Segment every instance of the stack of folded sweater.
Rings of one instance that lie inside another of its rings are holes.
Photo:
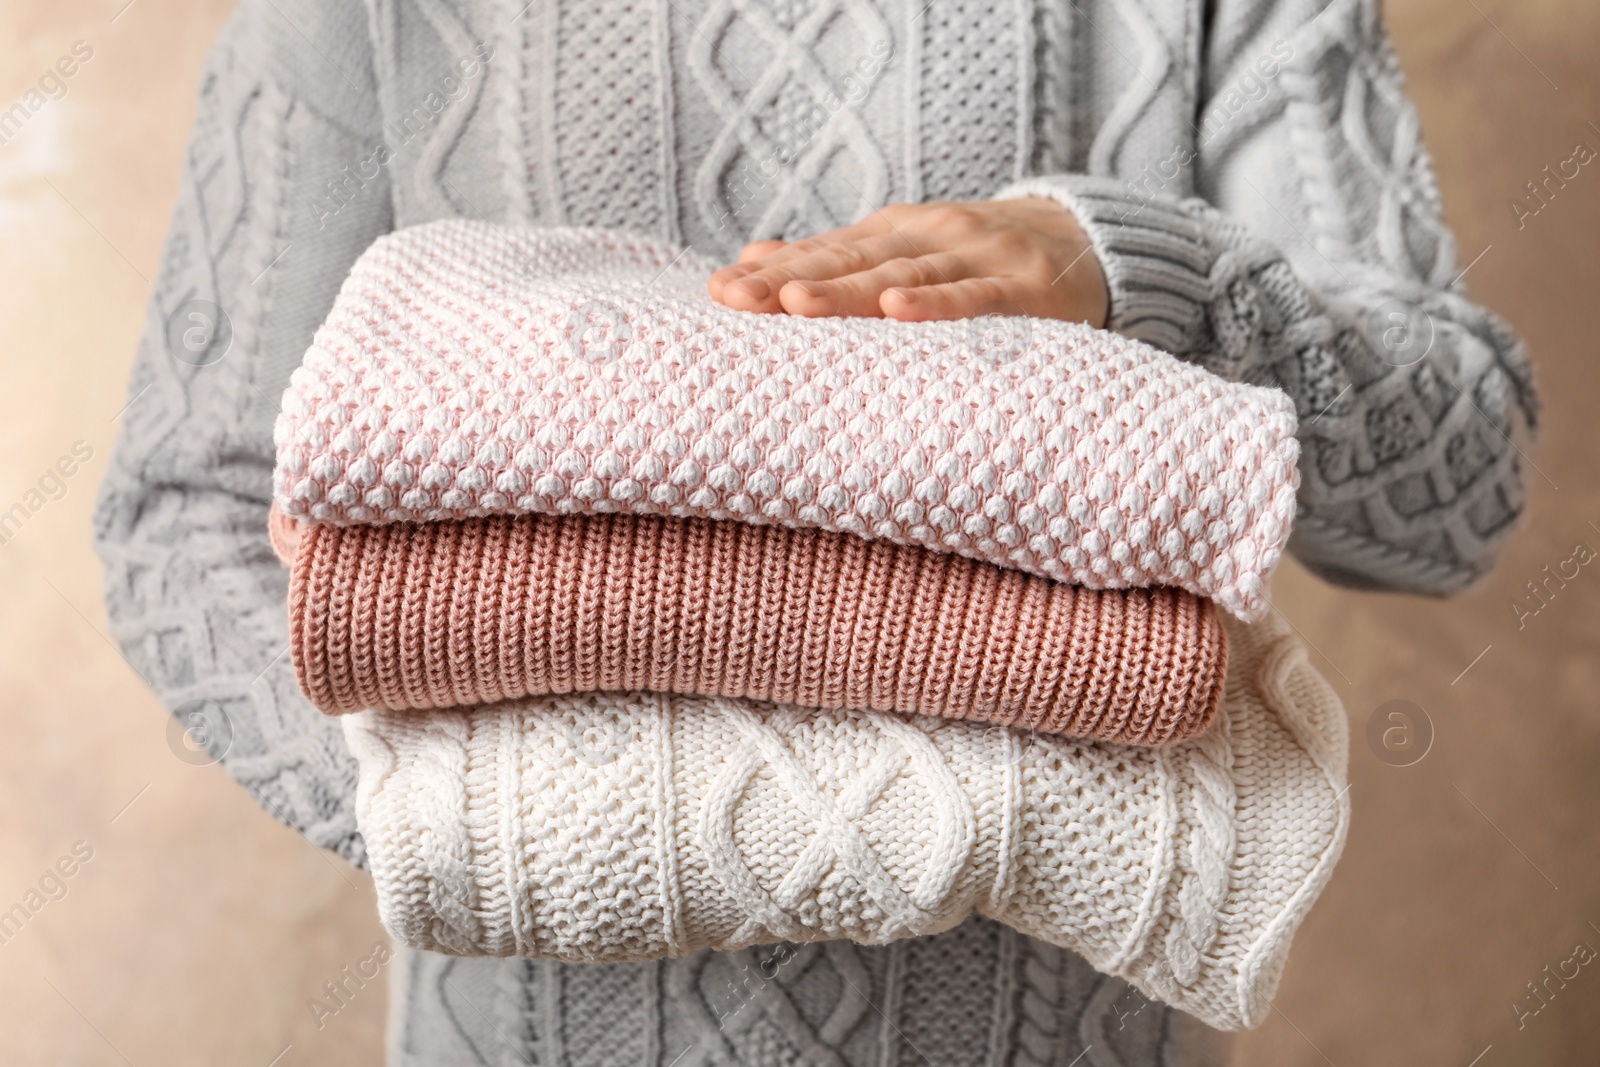
[[[722,309],[703,294],[710,263],[641,238],[595,230],[504,230],[456,219],[403,230],[379,241],[358,261],[283,400],[272,524],[273,543],[290,567],[290,646],[303,689],[321,709],[342,714],[362,773],[357,806],[386,926],[414,948],[600,962],[638,960],[789,939],[879,941],[949,929],[975,910],[1059,945],[1220,1027],[1252,1024],[1264,1011],[1293,931],[1330,872],[1346,826],[1343,713],[1290,634],[1258,619],[1293,516],[1297,453],[1292,405],[1276,391],[1231,383],[1135,342],[1079,325],[1031,320],[1004,351],[974,343],[971,324],[758,316]]]

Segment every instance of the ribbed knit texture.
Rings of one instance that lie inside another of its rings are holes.
[[[1420,124],[1372,0],[1220,0],[1205,7],[1141,0],[1005,5],[848,2],[822,31],[805,4],[673,2],[617,19],[627,0],[429,0],[425,5],[329,0],[241,0],[205,65],[173,215],[95,516],[109,634],[167,707],[207,717],[222,765],[273,818],[360,866],[367,860],[354,809],[356,770],[339,725],[303,698],[287,653],[286,578],[261,529],[272,492],[272,425],[282,392],[354,260],[393,228],[461,214],[508,226],[586,223],[633,230],[725,258],[756,237],[803,237],[889,202],[989,196],[1013,178],[1054,173],[1091,212],[1104,240],[1120,326],[1191,333],[1180,353],[1223,375],[1279,384],[1300,412],[1302,486],[1292,552],[1340,583],[1444,592],[1488,571],[1523,505],[1519,428],[1537,407],[1524,351],[1502,321],[1473,302],[1446,224]],[[619,968],[425,956],[434,969],[410,983],[389,966],[395,1015],[410,1021],[390,1052],[396,1066],[749,1067],[824,1062],[840,1067],[1149,1067],[1199,1067],[1173,1010],[1094,983],[1041,942],[974,919],[943,935],[875,946],[825,942],[784,970],[734,1019],[718,993],[758,972],[755,954],[702,954]],[[1428,355],[1413,362],[1389,352],[1369,313],[1390,298],[1416,302],[1436,326]],[[196,297],[226,309],[232,345],[175,359],[169,327]],[[819,121],[812,106],[884,38],[897,50],[864,98]],[[1171,224],[1171,240],[1204,242],[1205,289],[1195,292],[1200,260],[1132,262],[1149,228]],[[494,58],[447,99],[430,93],[486,33]],[[1280,41],[1295,55],[1257,100],[1238,106]],[[1179,145],[1199,153],[1158,191],[1149,182]],[[392,149],[386,166],[364,167],[380,140]],[[769,166],[775,145],[795,154],[791,165]]]
[[[716,699],[637,694],[552,697],[461,711],[367,711],[342,719],[361,768],[356,804],[384,923],[396,939],[412,947],[458,954],[518,955],[581,962],[643,961],[710,948],[837,939],[873,944],[950,929],[975,912],[1082,955],[1094,966],[1223,1029],[1251,1025],[1267,1012],[1294,931],[1331,873],[1348,825],[1344,710],[1285,622],[1274,617],[1256,626],[1228,621],[1235,660],[1216,728],[1182,744],[1150,750],[1086,743],[963,722],[860,711],[809,711]]]
[[[965,719],[1137,745],[1158,745],[1188,738],[1209,725],[1222,695],[1227,637],[1211,602],[1174,589],[1093,592],[946,553],[815,530],[693,519],[623,516],[521,517],[377,526],[306,526],[299,534],[289,593],[290,646],[301,686],[323,711],[457,707],[525,696],[623,690],[750,698],[815,708],[895,711]]]
[[[715,262],[640,237],[600,230],[514,230],[452,219],[403,230],[377,240],[358,260],[286,392],[277,426],[276,504],[289,516],[334,523],[624,511],[811,526],[958,553],[1093,589],[1180,586],[1249,619],[1266,611],[1265,584],[1288,539],[1297,482],[1294,404],[1279,390],[1230,382],[1142,343],[1075,323],[1031,319],[998,341],[980,324],[754,314],[716,305],[704,291]]]

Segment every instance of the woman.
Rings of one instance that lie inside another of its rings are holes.
[[[1304,461],[1293,551],[1318,574],[1347,585],[1437,593],[1456,591],[1484,572],[1523,504],[1515,432],[1534,423],[1535,399],[1519,346],[1498,319],[1466,300],[1426,156],[1373,0],[914,0],[244,0],[208,61],[180,198],[97,519],[110,616],[130,660],[274,815],[359,865],[364,850],[352,816],[354,766],[335,727],[299,695],[285,649],[284,578],[266,539],[274,417],[283,388],[356,255],[391,228],[457,215],[519,225],[589,225],[636,230],[740,262],[710,279],[712,297],[749,312],[960,319],[997,313],[1081,319],[1151,342],[1224,375],[1285,388],[1299,410]],[[606,968],[404,954],[391,971],[392,1064],[1191,1064],[1215,1055],[1200,1027],[1060,952],[978,918],[944,935],[874,949],[831,943]],[[1026,329],[1018,317],[974,329]]]

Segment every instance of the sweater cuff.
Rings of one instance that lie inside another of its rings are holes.
[[[1209,274],[1215,255],[1206,241],[1200,222],[1172,197],[1145,198],[1115,179],[1063,174],[1027,178],[1001,189],[994,199],[1041,197],[1053,199],[1075,214],[1104,270],[1112,302],[1107,328],[1179,355],[1202,348],[1208,335],[1207,307],[1215,295]]]

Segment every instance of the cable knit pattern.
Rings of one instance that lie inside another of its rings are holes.
[[[276,502],[287,515],[324,522],[421,521],[506,513],[630,512],[801,524],[945,550],[1096,589],[1172,585],[1209,597],[1246,618],[1265,611],[1264,585],[1287,540],[1294,504],[1296,446],[1292,406],[1280,392],[1229,383],[1149,347],[1086,326],[1041,320],[989,349],[968,323],[767,316],[729,310],[703,295],[710,262],[607,230],[505,230],[450,220],[398,232],[376,242],[358,261],[286,394],[277,427]]]
[[[1172,589],[1095,592],[948,554],[822,531],[705,520],[620,516],[523,517],[345,527],[277,522],[297,529],[276,539],[293,564],[289,595],[291,650],[303,690],[324,711],[455,707],[525,696],[627,690],[749,698],[827,709],[857,708],[952,717],[1122,743],[1157,745],[1193,736],[1212,722],[1225,678],[1226,635],[1211,602]]]
[[[877,5],[818,26],[810,0],[756,1],[804,39],[775,41],[690,0],[649,11],[654,83],[604,112],[579,93],[553,93],[555,54],[611,56],[579,36],[602,31],[570,0],[242,0],[207,62],[180,192],[95,518],[110,634],[168,707],[220,727],[214,754],[271,815],[360,865],[366,858],[352,807],[356,769],[338,726],[301,696],[287,649],[286,582],[263,533],[274,460],[270,419],[355,257],[384,231],[458,214],[504,225],[594,219],[724,257],[753,237],[794,236],[874,210],[875,158],[836,150],[846,129],[819,111],[884,32],[896,51],[853,109],[885,163],[883,201],[922,201],[1013,158],[1028,172],[1146,181],[1183,145],[1198,152],[1143,213],[1124,187],[1106,211],[1131,225],[1100,249],[1127,320],[1196,325],[1176,351],[1222,374],[1275,383],[1295,400],[1303,443],[1301,502],[1290,551],[1339,583],[1443,591],[1487,569],[1522,506],[1523,460],[1505,439],[1537,406],[1525,355],[1502,321],[1470,302],[1460,273],[1479,249],[1458,257],[1375,0],[1216,0],[1205,7],[1165,0],[979,5]],[[396,1064],[736,1067],[773,1064],[1110,1067],[1197,1064],[1181,1013],[1139,1001],[1113,978],[1096,984],[1070,954],[977,918],[941,935],[869,947],[831,941],[780,972],[737,1017],[718,996],[756,970],[755,953],[709,953],[616,968],[414,954],[428,968],[403,984],[392,964],[394,1016],[407,1022]],[[1032,16],[1032,93],[1017,63],[959,77],[986,97],[972,109],[1011,116],[1005,93],[1025,97],[1009,130],[941,131],[938,151],[924,150],[923,130],[950,125],[938,87],[967,61],[966,35],[1027,40],[1004,23]],[[1388,370],[1379,344],[1358,360],[1326,323],[1369,323],[1370,305],[1395,298],[1422,307],[1437,327],[1432,348],[1409,367]],[[215,301],[233,324],[232,348],[178,359],[165,341],[168,323],[190,297]],[[1216,114],[1281,40],[1296,57],[1267,93],[1198,146],[1194,117]],[[472,51],[475,32],[492,44],[495,56],[431,124],[432,89]],[[752,146],[720,174],[708,224],[697,173],[725,127]],[[586,127],[636,169],[665,168],[653,185],[580,166]],[[709,100],[693,49],[727,25],[708,60],[736,100]],[[381,140],[392,152],[374,178],[350,180]],[[1225,218],[1260,242],[1211,273],[1237,239]],[[749,91],[768,72],[794,71],[775,91]],[[802,71],[786,64],[796,45],[817,58]],[[1271,286],[1254,282],[1254,265],[1271,263]],[[1234,749],[1256,743],[1231,722]],[[1340,346],[1300,343],[1325,330]],[[1136,32],[1153,22],[1165,45]],[[1217,211],[1195,215],[1192,195]],[[1351,281],[1363,306],[1347,310]]]
[[[528,1067],[528,1063],[596,1067],[755,1067],[768,1064],[864,1067],[1224,1067],[1220,1035],[1190,1017],[1148,999],[1119,979],[1099,974],[1079,957],[979,916],[941,934],[871,947],[840,941],[760,947],[729,954],[705,951],[674,959],[600,967],[547,961],[447,956],[398,947],[387,972],[390,996],[415,1009],[394,1018],[389,1067]]]
[[[203,721],[212,753],[270,815],[359,866],[365,855],[352,804],[357,769],[336,727],[304,700],[288,659],[284,608],[287,583],[263,529],[271,487],[271,429],[285,384],[353,260],[393,222],[383,173],[326,225],[289,207],[311,202],[338,166],[356,157],[349,130],[376,131],[381,117],[372,94],[367,20],[358,6],[293,0],[244,0],[206,62],[199,93],[197,120],[127,394],[128,406],[117,418],[119,440],[100,489],[93,538],[103,561],[108,626],[130,665],[189,727]],[[212,345],[197,354],[171,344],[168,323],[188,322],[186,302],[209,300],[232,320],[231,346],[211,330]],[[301,32],[320,42],[334,65],[306,49]],[[340,70],[362,79],[369,92],[353,93]]]
[[[413,948],[597,962],[645,960],[703,949],[840,938],[871,944],[949,929],[975,911],[1084,956],[1092,964],[1222,1029],[1257,1023],[1267,1008],[1293,932],[1328,877],[1346,832],[1343,711],[1330,687],[1306,664],[1302,644],[1277,619],[1255,625],[1228,622],[1236,658],[1220,717],[1226,728],[1163,750],[1088,744],[953,721],[854,711],[819,712],[717,699],[635,694],[558,697],[426,714],[369,710],[343,719],[361,770],[357,801],[384,922],[395,937]]]
[[[1183,356],[1229,379],[1276,385],[1295,398],[1304,452],[1293,551],[1322,575],[1350,585],[1438,592],[1459,590],[1483,575],[1524,508],[1523,455],[1515,440],[1537,427],[1538,407],[1525,350],[1501,319],[1467,300],[1428,158],[1374,1],[1316,0],[1319,33],[1297,37],[1268,106],[1282,113],[1282,122],[1234,120],[1178,161],[1198,157],[1201,174],[1228,173],[1235,158],[1246,166],[1230,183],[1213,178],[1207,199],[1185,196],[1166,181],[1063,174],[1029,177],[996,195],[1054,197],[1078,215],[1106,272],[1112,299],[1111,328]],[[1284,154],[1287,173],[1270,178],[1257,174],[1265,144]],[[1256,56],[1267,55],[1272,39],[1270,25],[1252,35]],[[1306,202],[1278,203],[1277,189],[1302,187]],[[1223,92],[1239,72],[1223,68],[1213,74]]]

